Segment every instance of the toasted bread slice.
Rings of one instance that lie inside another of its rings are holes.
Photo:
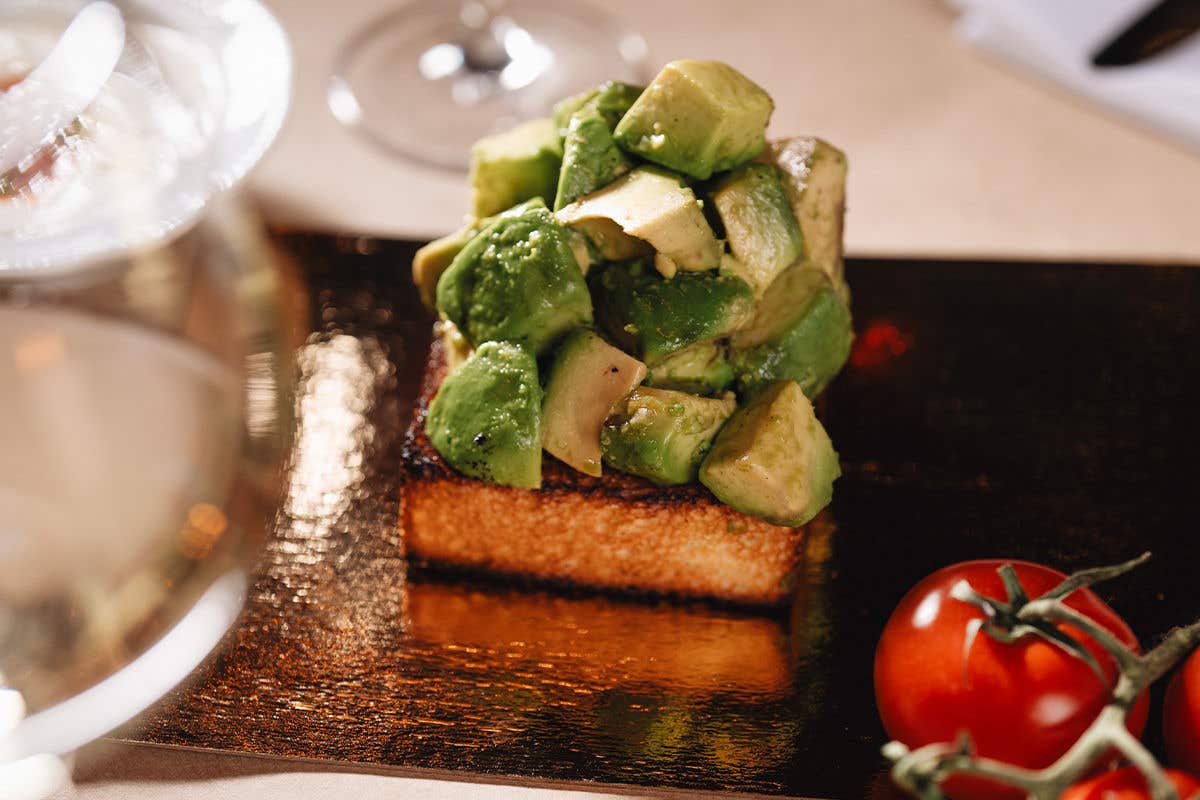
[[[592,587],[713,598],[747,604],[775,604],[785,602],[793,589],[793,574],[800,559],[803,528],[777,527],[724,506],[701,484],[661,487],[637,477],[607,469],[599,479],[579,473],[548,455],[544,457],[542,489],[530,490],[489,484],[457,474],[433,448],[424,430],[428,405],[448,370],[441,342],[434,337],[421,391],[403,447],[400,516],[404,545],[410,558]]]

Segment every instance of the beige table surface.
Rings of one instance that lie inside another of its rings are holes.
[[[603,4],[628,20],[647,37],[652,65],[688,55],[729,60],[763,85],[778,101],[771,131],[780,134],[816,133],[843,147],[851,157],[847,250],[854,255],[924,255],[1200,262],[1200,225],[1197,220],[1200,157],[1072,96],[989,61],[950,35],[954,17],[938,0],[701,0],[604,0]],[[336,49],[350,33],[395,4],[396,0],[269,0],[292,35],[297,59],[295,102],[289,125],[252,182],[272,220],[317,228],[414,237],[441,235],[457,225],[466,206],[463,176],[428,169],[384,155],[338,124],[325,109],[325,88]]]
[[[414,800],[766,800],[762,795],[704,792],[512,779],[501,776],[464,775],[438,770],[372,770],[347,765],[341,769],[321,762],[286,761],[235,754],[109,741],[89,745],[77,758],[75,785],[62,788],[47,800],[242,800],[365,800],[369,798],[400,798]],[[0,798],[9,799],[0,785]]]
[[[952,16],[937,0],[736,0],[605,0],[605,5],[626,16],[646,35],[654,65],[682,56],[702,56],[730,61],[765,86],[778,101],[773,132],[819,134],[844,147],[851,159],[847,245],[851,254],[1133,260],[1200,263],[1200,226],[1197,222],[1200,157],[1071,97],[983,59],[951,37]],[[269,0],[293,36],[297,66],[294,111],[279,143],[255,175],[252,186],[270,220],[284,224],[403,237],[427,237],[454,228],[467,201],[463,176],[421,168],[380,154],[334,121],[325,108],[324,92],[335,50],[348,34],[392,4],[392,0]],[[372,797],[539,798],[550,794],[474,785],[296,769],[294,764],[134,749],[119,752],[77,789],[81,798],[275,798]]]

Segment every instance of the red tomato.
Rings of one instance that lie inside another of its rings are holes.
[[[950,589],[964,578],[979,594],[1000,600],[1008,599],[997,570],[1005,561],[981,560],[949,566],[925,578],[904,597],[885,627],[876,652],[874,675],[877,705],[887,734],[913,749],[935,742],[954,742],[961,731],[969,732],[979,755],[1030,768],[1044,768],[1063,754],[1081,735],[1108,701],[1117,670],[1110,656],[1078,630],[1066,626],[1064,630],[1086,645],[1110,680],[1106,686],[1086,663],[1042,639],[1026,638],[1012,644],[1000,643],[980,631],[966,656],[965,641],[970,622],[984,618],[978,608],[950,597]],[[1138,649],[1136,638],[1120,617],[1090,590],[1073,592],[1066,604],[1101,624],[1133,649]],[[944,784],[948,794],[961,800],[989,800],[1024,797],[1020,791],[987,779],[957,777]],[[1011,562],[1029,598],[1037,597],[1060,583],[1066,576],[1050,568],[1027,562]],[[1129,717],[1129,730],[1139,736],[1145,724],[1148,704],[1144,695]]]
[[[1164,711],[1164,732],[1169,758],[1172,764],[1200,775],[1200,649],[1187,659],[1171,681],[1166,695]]]
[[[1071,787],[1061,795],[1060,800],[1151,800],[1142,775],[1135,767],[1127,767],[1122,769],[1106,773]],[[1189,800],[1200,795],[1200,781],[1187,773],[1168,769],[1167,774],[1174,785],[1181,800]]]

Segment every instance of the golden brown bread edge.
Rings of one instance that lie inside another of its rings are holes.
[[[723,505],[701,484],[661,488],[643,479],[608,469],[599,479],[579,473],[548,455],[544,457],[542,489],[532,490],[493,485],[459,475],[436,453],[425,432],[428,404],[447,372],[442,343],[434,336],[420,392],[402,450],[400,524],[406,555],[417,560],[598,588],[708,598],[757,605],[784,603],[791,595],[805,529],[774,526]]]

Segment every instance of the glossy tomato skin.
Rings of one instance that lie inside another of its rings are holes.
[[[1028,639],[1005,645],[980,632],[967,655],[965,644],[969,624],[984,617],[976,607],[949,597],[951,588],[962,579],[984,596],[1005,600],[1007,596],[997,569],[1010,562],[1029,597],[1035,597],[1058,585],[1066,576],[1042,565],[1016,561],[980,560],[946,567],[924,579],[903,598],[887,624],[877,648],[874,673],[877,704],[888,735],[914,749],[934,742],[954,742],[961,731],[969,732],[978,754],[1028,768],[1043,768],[1058,758],[1077,740],[1107,702],[1111,691],[1083,661],[1042,640]],[[1120,617],[1090,590],[1073,592],[1066,604],[1096,621],[1129,646],[1138,650],[1136,638]],[[958,800],[1004,800],[1024,797],[1019,790],[983,779],[955,778],[945,783],[946,792]],[[1117,671],[1111,658],[1082,633],[1065,629],[1088,647],[1114,684]],[[1146,721],[1147,698],[1143,696],[1130,716],[1129,730],[1139,736]]]
[[[1128,767],[1112,772],[1108,772],[1071,787],[1061,795],[1060,800],[1151,800],[1144,778],[1136,768]],[[1181,800],[1190,800],[1200,795],[1200,781],[1191,775],[1177,770],[1167,769],[1167,775],[1171,780]]]
[[[1165,699],[1164,714],[1164,735],[1171,764],[1195,774],[1200,774],[1200,650],[1196,650],[1184,663],[1171,680]]]

